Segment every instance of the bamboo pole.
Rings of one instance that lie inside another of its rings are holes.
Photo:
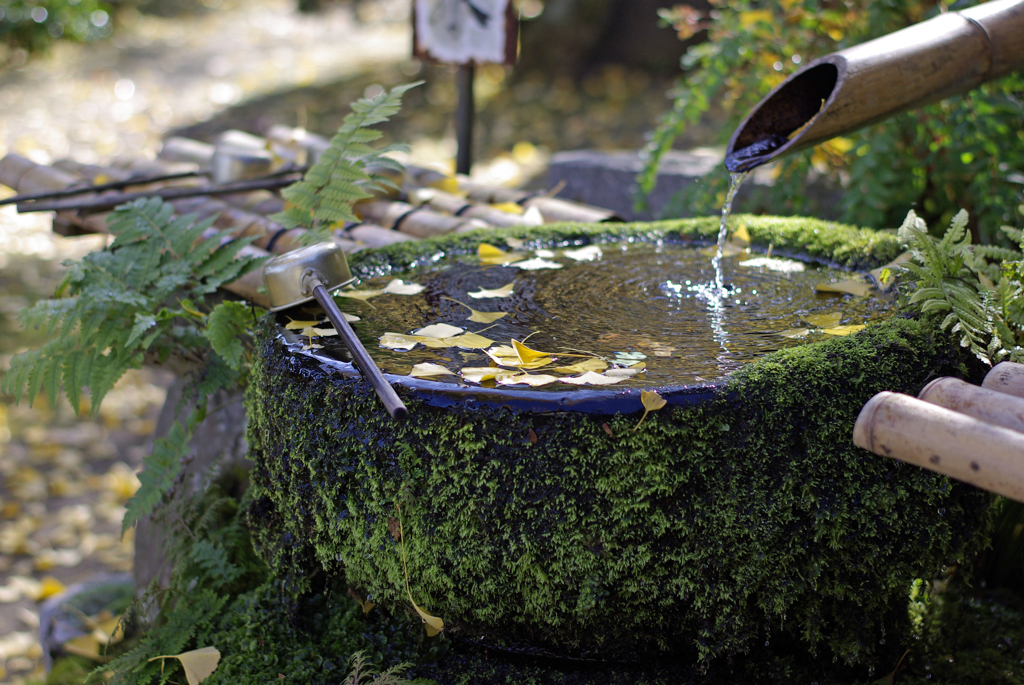
[[[976,386],[956,378],[947,377],[937,379],[926,385],[918,395],[919,399],[978,419],[985,422],[1024,433],[1024,399]]]
[[[980,488],[1020,501],[1024,501],[1024,434],[984,422],[977,419],[909,396],[887,392],[883,392],[874,396],[862,409],[854,427],[853,442],[858,446],[875,453],[922,467],[972,484]]]
[[[784,81],[761,101],[735,131],[726,150],[726,166],[732,171],[749,170],[783,154],[810,147],[905,111],[965,92],[1024,66],[1024,0],[994,0],[960,12],[947,12],[929,20],[876,39],[817,59]]]
[[[1024,398],[1024,364],[1009,362],[1001,362],[990,370],[983,381],[982,386],[987,389],[1021,398]]]
[[[449,216],[403,202],[383,200],[368,200],[355,204],[355,212],[362,220],[370,222],[420,238],[425,238],[479,228],[489,228],[488,225],[478,220]]]
[[[525,210],[518,214],[506,211],[487,205],[482,205],[469,202],[460,196],[431,188],[420,188],[410,191],[409,195],[413,204],[425,204],[436,210],[457,216],[478,219],[490,225],[497,227],[510,227],[528,225],[535,225],[540,222],[533,221],[525,214]]]

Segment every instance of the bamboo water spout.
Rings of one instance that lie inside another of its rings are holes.
[[[815,60],[773,89],[751,112],[733,134],[726,151],[726,166],[733,172],[746,171],[787,153],[810,147],[913,108],[967,92],[981,84],[1024,67],[1024,0],[995,0],[958,12],[950,12],[882,37]]]

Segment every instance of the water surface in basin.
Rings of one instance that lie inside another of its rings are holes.
[[[886,316],[891,304],[877,294],[860,297],[815,292],[817,284],[850,279],[849,273],[807,263],[802,271],[784,272],[741,263],[763,255],[743,253],[722,258],[726,296],[715,297],[715,274],[706,249],[670,244],[624,243],[601,246],[601,256],[591,261],[575,261],[556,249],[548,261],[562,265],[557,269],[526,270],[510,265],[484,265],[475,257],[451,258],[402,276],[406,281],[424,285],[424,291],[415,295],[384,294],[365,301],[338,296],[340,309],[361,319],[352,326],[384,372],[407,375],[415,364],[433,362],[456,372],[465,367],[487,367],[492,361],[480,350],[416,347],[408,352],[383,348],[378,341],[385,332],[409,334],[430,324],[447,323],[484,336],[499,345],[509,345],[512,338],[558,358],[554,364],[527,373],[552,374],[549,368],[576,363],[587,357],[601,357],[614,367],[644,362],[647,370],[612,387],[657,387],[708,383],[771,351],[829,337],[825,330],[865,323]],[[338,337],[312,339],[324,347],[315,354],[346,361],[350,358]],[[507,315],[490,324],[468,321],[471,311],[461,304],[483,312],[503,312]],[[512,283],[511,296],[474,298],[469,293],[497,289]],[[390,277],[361,282],[359,290],[384,288]],[[542,389],[569,391],[574,387],[558,381]],[[457,376],[437,376],[437,382],[464,382]],[[290,342],[310,342],[293,332],[287,333]],[[306,312],[290,311],[288,316],[310,318]]]

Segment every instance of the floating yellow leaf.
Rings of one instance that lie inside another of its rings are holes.
[[[409,374],[410,377],[419,378],[429,378],[446,375],[454,375],[453,372],[441,365],[433,363],[420,363],[413,366]]]
[[[520,359],[518,355],[510,355],[506,352],[511,349],[506,346],[502,346],[498,348],[486,349],[483,351],[497,364],[501,366],[513,367],[522,370],[530,370],[539,368],[553,363],[554,359],[550,357],[539,357],[526,362]],[[501,355],[495,350],[500,350],[507,353]]]
[[[758,267],[781,273],[797,273],[805,271],[805,265],[801,262],[793,260],[765,257],[759,257],[739,262],[738,265],[742,267],[753,268]]]
[[[829,283],[820,283],[815,286],[818,292],[832,293],[851,294],[860,297],[868,295],[871,289],[869,285],[863,282],[854,280],[846,280],[842,281]]]
[[[179,654],[154,657],[148,660],[176,658],[182,663],[189,685],[197,685],[211,675],[218,665],[221,654],[216,648],[209,646]]]
[[[801,316],[802,320],[818,328],[834,328],[839,326],[842,317],[841,313],[830,313],[824,314]]]
[[[664,407],[668,402],[655,391],[641,391],[641,401],[645,411],[640,420],[634,429],[635,432],[643,422],[649,412],[658,410]]]
[[[568,377],[560,379],[562,382],[575,385],[611,385],[625,380],[625,377],[612,377],[591,371],[588,371],[579,376]]]
[[[457,347],[461,349],[484,349],[493,345],[495,341],[475,333],[467,333],[462,335],[443,339],[447,347]]]
[[[520,215],[524,213],[524,208],[516,202],[503,202],[501,203],[496,203],[491,205],[491,207],[510,214]]]
[[[345,290],[336,292],[335,295],[338,296],[365,301],[373,297],[379,296],[384,293],[384,289],[377,289],[373,290]]]
[[[606,376],[620,378],[628,378],[638,374],[646,370],[645,364],[641,363],[625,368],[613,368],[604,372]]]
[[[527,363],[539,358],[550,356],[550,353],[537,351],[527,347],[518,341],[513,339],[511,342],[516,353],[522,363]]]
[[[499,288],[490,290],[486,289],[482,289],[479,291],[468,293],[469,297],[476,299],[491,298],[496,298],[507,297],[513,294],[514,290],[514,283],[510,283]]]
[[[600,372],[607,368],[607,362],[595,357],[570,365],[553,368],[552,371],[570,374],[582,374],[588,372]]]
[[[333,328],[324,328],[308,327],[310,328],[305,328],[301,331],[301,335],[307,337],[328,337],[337,336],[338,334],[337,330]]]
[[[492,367],[467,367],[460,370],[460,374],[464,380],[476,383],[481,383],[488,380],[496,380],[502,378],[516,375],[519,372],[511,370]]]
[[[839,326],[823,329],[822,333],[835,336],[846,336],[864,329],[866,325],[846,325],[842,326]]]
[[[793,339],[805,337],[810,333],[810,329],[794,329],[786,331],[780,332],[779,334],[785,337]]]
[[[534,375],[528,374],[518,374],[497,379],[497,382],[502,385],[509,385],[524,384],[533,387],[537,387],[547,385],[555,382],[560,379],[554,376],[543,374],[538,374]]]
[[[429,339],[422,336],[413,336],[390,332],[387,332],[379,337],[379,344],[383,347],[390,349],[403,350],[408,351],[414,348],[417,344],[422,343]]]
[[[461,334],[465,329],[445,323],[437,323],[422,328],[413,332],[413,335],[440,338],[450,337]]]
[[[313,343],[309,343],[302,346],[302,351],[307,351],[321,349],[325,347],[322,345]]]
[[[321,319],[319,320],[308,321],[290,320],[289,323],[284,327],[288,330],[299,330],[318,326],[325,321]]]
[[[394,279],[385,286],[381,293],[400,295],[415,295],[423,292],[425,286],[413,283],[407,283],[400,279]]]
[[[443,298],[456,303],[468,309],[471,313],[467,320],[482,323],[492,323],[502,318],[507,315],[507,312],[484,312],[476,310],[461,302],[452,298]]]
[[[745,245],[750,245],[751,239],[745,224],[741,224],[733,233],[731,237],[732,241]]]
[[[538,257],[531,259],[512,263],[510,266],[526,270],[560,269],[563,265],[543,258]]]
[[[573,250],[566,250],[563,254],[567,257],[576,261],[593,261],[600,260],[603,255],[601,248],[595,245],[593,245]]]
[[[502,357],[513,357],[518,358],[518,354],[513,346],[506,345],[500,345],[489,349],[488,353]]]
[[[491,265],[498,264],[504,264],[522,259],[525,255],[517,252],[507,252],[487,243],[481,243],[478,247],[478,257],[482,264],[487,264]]]

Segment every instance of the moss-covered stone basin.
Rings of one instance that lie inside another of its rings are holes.
[[[286,348],[273,321],[264,320],[247,400],[255,495],[250,516],[261,551],[295,596],[342,577],[359,595],[389,609],[418,606],[444,619],[448,632],[508,647],[537,649],[574,658],[631,659],[649,653],[704,659],[746,652],[753,644],[794,644],[828,658],[867,662],[899,640],[910,584],[973,552],[991,497],[967,485],[862,451],[851,443],[852,426],[863,403],[882,389],[914,393],[937,374],[971,378],[978,371],[955,343],[925,323],[895,315],[852,336],[785,349],[745,366],[718,384],[659,389],[670,403],[636,427],[642,411],[638,391],[590,390],[555,402],[522,390],[514,397],[420,381],[397,385],[411,413],[405,422],[390,421],[367,383],[346,369]],[[543,246],[633,240],[708,241],[717,229],[717,218],[652,224],[572,225],[466,234],[354,256],[350,267],[360,278],[401,272],[432,259],[512,236]],[[742,217],[755,246],[772,244],[776,253],[856,269],[874,268],[894,258],[900,249],[892,235],[805,219]],[[408,591],[398,530],[404,531]]]

